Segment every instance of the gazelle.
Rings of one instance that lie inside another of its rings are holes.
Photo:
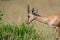
[[[42,16],[37,14],[37,9],[36,11],[33,7],[30,13],[30,6],[28,4],[28,10],[27,11],[28,13],[27,24],[31,23],[33,20],[38,20],[36,21],[42,22],[46,24],[50,25],[55,28],[56,28],[56,40],[58,40],[60,31],[60,14],[56,14],[58,13],[48,16],[49,17]]]

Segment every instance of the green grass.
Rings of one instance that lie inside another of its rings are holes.
[[[0,24],[0,40],[42,40],[42,38],[37,32],[36,34],[36,30],[35,30],[33,25],[29,25],[22,23],[22,24],[18,26],[16,25],[4,24]]]

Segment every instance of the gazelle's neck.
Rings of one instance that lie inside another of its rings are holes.
[[[36,19],[34,19],[40,22],[42,22],[48,24],[48,22],[49,18],[47,17],[40,16],[36,16]]]

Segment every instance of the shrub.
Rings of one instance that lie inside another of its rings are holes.
[[[7,24],[0,24],[0,40],[42,40],[42,39],[38,34],[37,32],[36,34],[36,31],[33,27],[32,25],[27,25],[23,23],[24,24],[19,25],[19,26]]]
[[[2,19],[3,14],[1,10],[0,12],[0,20],[2,20]]]

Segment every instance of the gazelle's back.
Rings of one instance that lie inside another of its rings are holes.
[[[54,24],[52,25],[56,26],[60,27],[60,14],[56,14],[58,13],[54,14],[53,14],[48,17],[49,19],[50,24]]]

